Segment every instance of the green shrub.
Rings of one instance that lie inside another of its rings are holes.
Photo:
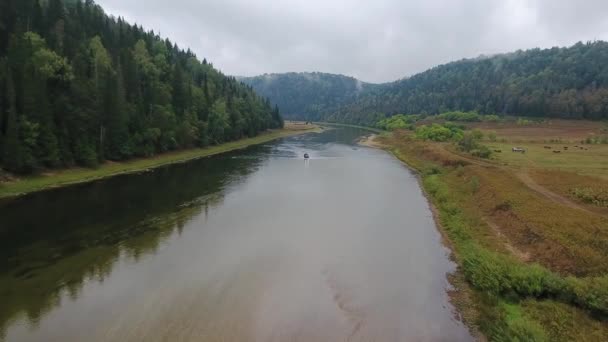
[[[532,124],[532,121],[531,121],[527,119],[519,118],[517,121],[517,125],[522,126],[527,126]]]
[[[438,116],[441,119],[449,121],[474,122],[478,122],[482,121],[482,118],[478,113],[474,112],[466,112],[454,111],[452,112],[447,112],[443,113]]]
[[[608,314],[608,275],[586,278],[567,277],[567,285],[563,294],[567,300],[568,299],[579,305],[604,316]]]
[[[476,147],[478,148],[473,149],[471,152],[472,155],[479,158],[487,159],[491,158],[492,154],[492,150],[490,150],[487,146],[481,145],[479,146]]]
[[[470,153],[474,156],[481,158],[488,159],[492,156],[492,151],[487,147],[479,143],[483,136],[483,132],[476,130],[474,130],[469,132],[465,132],[462,136],[458,141],[457,144],[460,150]]]
[[[451,126],[447,126],[436,124],[429,125],[424,125],[417,128],[415,134],[418,139],[426,140],[430,140],[438,142],[444,142],[449,141],[462,136],[462,131],[458,128]]]
[[[500,117],[497,115],[484,115],[483,117],[482,115],[482,120],[488,122],[498,122],[500,121]]]
[[[571,194],[587,204],[591,204],[600,207],[608,207],[608,190],[599,188],[598,189],[588,188],[575,188],[570,190]]]
[[[497,136],[496,132],[489,132],[488,135],[488,139],[493,142],[496,142],[497,140]]]
[[[412,129],[414,123],[422,119],[424,117],[421,115],[408,115],[398,114],[387,118],[386,118],[378,122],[376,125],[378,128],[391,131],[398,129]]]

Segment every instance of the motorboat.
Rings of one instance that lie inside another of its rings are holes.
[[[304,159],[309,159],[310,157],[308,153],[305,153],[304,155]]]

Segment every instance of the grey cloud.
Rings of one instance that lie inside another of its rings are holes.
[[[318,71],[347,74],[371,82],[390,81],[419,72],[436,65],[463,58],[535,47],[547,47],[569,45],[575,42],[599,39],[608,40],[608,0],[445,0],[410,1],[406,0],[255,0],[146,0],[97,0],[109,13],[126,18],[171,39],[183,47],[190,47],[200,57],[206,57],[227,74],[247,76],[273,72],[300,71]]]

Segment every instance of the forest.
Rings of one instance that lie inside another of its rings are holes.
[[[14,173],[25,174],[47,169],[77,166],[93,167],[107,160],[118,161],[136,157],[146,157],[167,151],[210,145],[252,136],[268,129],[282,127],[283,120],[277,107],[272,107],[268,99],[258,96],[251,87],[223,74],[204,58],[201,62],[191,50],[184,50],[156,33],[107,14],[91,0],[1,0],[0,5],[0,168]]]
[[[347,76],[316,72],[312,73],[298,73],[266,74],[261,76],[240,78],[243,82],[250,85],[260,94],[270,99],[273,104],[278,105],[284,117],[295,120],[314,121],[323,121],[326,114],[338,110],[341,106],[351,103],[360,96],[376,88],[377,85],[363,82]]]
[[[427,71],[388,85],[376,93],[366,95],[326,116],[326,120],[362,123],[371,123],[384,116],[400,113],[409,114],[435,114],[450,111],[474,111],[484,114],[489,114],[576,119],[604,119],[608,117],[608,42],[598,41],[586,43],[579,43],[567,48],[535,49],[494,56],[463,60],[436,67]]]
[[[315,114],[313,120],[372,125],[385,118],[397,114],[422,114],[431,115],[453,111],[474,112],[487,114],[598,120],[608,118],[608,43],[601,41],[576,44],[565,48],[537,49],[462,60],[435,67],[424,72],[390,83],[375,85],[365,83],[360,92],[353,92],[353,87],[332,87],[332,94],[339,94],[341,102],[319,90],[331,77],[325,74],[309,87],[304,86],[303,77],[275,75],[271,78],[262,76],[249,84],[291,114],[292,118],[306,120],[311,112],[308,102],[314,104]]]

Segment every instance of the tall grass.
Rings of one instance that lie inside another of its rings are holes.
[[[564,302],[582,307],[599,315],[608,316],[608,276],[591,277],[585,278],[563,277],[538,264],[526,264],[510,256],[491,251],[477,243],[466,224],[459,207],[459,203],[439,174],[435,174],[423,176],[423,186],[439,210],[442,225],[455,245],[457,254],[466,279],[473,286],[479,290],[506,298],[518,300],[531,297],[538,298],[553,298]]]

